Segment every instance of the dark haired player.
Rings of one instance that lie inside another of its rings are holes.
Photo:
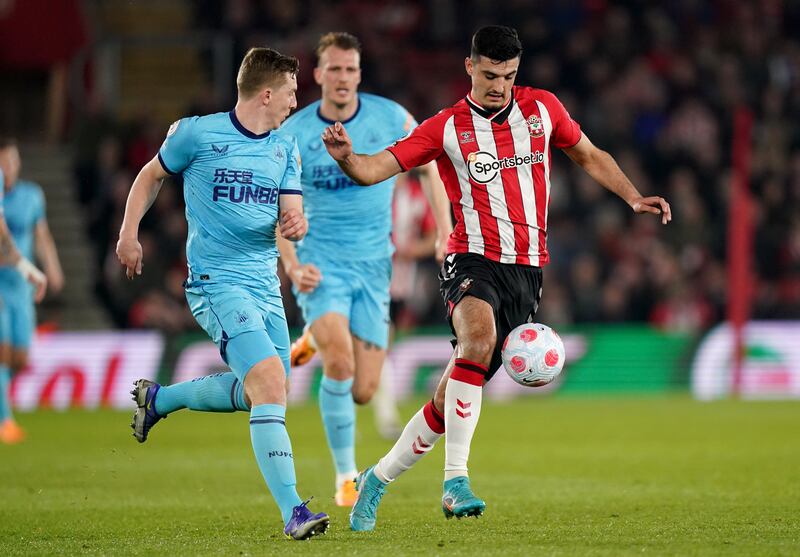
[[[482,388],[499,366],[502,341],[513,328],[534,318],[541,296],[542,268],[549,260],[546,244],[547,207],[550,195],[550,146],[559,148],[603,186],[620,197],[637,213],[659,214],[664,225],[671,220],[670,206],[662,197],[642,197],[609,154],[594,146],[552,92],[514,85],[523,51],[515,29],[492,25],[476,31],[465,67],[473,85],[467,97],[422,123],[409,137],[372,156],[354,154],[350,140],[341,123],[328,127],[322,136],[328,150],[346,174],[361,185],[369,185],[435,159],[453,208],[457,224],[448,241],[448,253],[440,273],[441,291],[446,304],[448,320],[456,338],[455,350],[432,399],[408,423],[396,445],[376,464],[357,477],[359,497],[349,519],[354,530],[371,530],[375,527],[377,508],[386,485],[419,460],[447,430],[443,506],[445,517],[478,516],[485,510],[485,503],[472,493],[467,473],[468,454],[481,409]]]

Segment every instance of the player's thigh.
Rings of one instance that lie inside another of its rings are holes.
[[[285,369],[283,362],[270,337],[265,329],[241,333],[233,337],[223,339],[220,349],[225,361],[242,384],[253,367],[260,362],[268,358],[277,357],[285,374]]]
[[[291,343],[288,326],[280,295],[274,295],[261,302],[262,314],[262,319],[264,323],[266,332],[284,368],[285,374],[288,376],[290,372],[290,351]]]
[[[339,380],[347,379],[353,376],[355,365],[353,342],[349,327],[349,320],[346,316],[336,312],[330,312],[321,316],[310,325],[310,329],[323,362],[323,369],[326,376]]]
[[[29,350],[36,324],[35,317],[35,309],[33,303],[26,297],[21,298],[17,301],[9,306],[10,312],[11,338],[12,349],[11,358],[11,369],[17,371],[27,366]]]
[[[252,293],[245,289],[237,286],[204,285],[187,288],[186,295],[190,310],[200,326],[204,329],[219,348],[221,357],[231,368],[239,380],[243,381],[252,366],[266,358],[279,355],[268,334],[262,315],[262,306]]]
[[[358,288],[353,298],[353,302],[350,318],[350,329],[354,336],[366,342],[385,350],[388,345],[390,318],[390,306],[391,302],[389,289],[391,278],[391,258],[382,258],[376,260],[361,262],[358,271],[353,278],[358,281]]]
[[[492,262],[484,257],[474,254],[451,254],[446,258],[440,273],[440,290],[446,306],[449,325],[456,337],[459,356],[488,366],[497,338],[497,312],[501,302],[500,288]]]
[[[453,310],[452,319],[452,324],[458,340],[457,351],[460,357],[486,365],[488,364],[497,342],[497,338],[494,308],[485,300],[472,296],[465,296]]]
[[[354,336],[353,341],[355,364],[355,372],[352,390],[354,401],[360,405],[369,402],[377,389],[380,382],[380,376],[386,356],[386,349]]]

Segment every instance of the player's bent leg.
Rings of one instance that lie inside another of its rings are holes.
[[[13,418],[10,396],[10,390],[11,376],[10,371],[11,345],[11,318],[10,309],[6,299],[0,297],[0,442],[9,444],[13,441],[9,432],[13,433],[12,429],[16,425]]]
[[[493,308],[485,301],[469,295],[462,299],[453,310],[452,323],[458,339],[457,354],[452,371],[444,386],[440,383],[436,396],[440,401],[444,390],[444,414],[447,434],[445,444],[445,481],[442,503],[445,516],[478,516],[484,511],[485,503],[473,495],[469,485],[467,464],[471,443],[480,415],[483,385],[496,344],[496,331]]]
[[[355,367],[355,377],[353,387],[353,399],[356,404],[368,404],[376,392],[380,383],[380,378],[386,356],[386,350],[376,344],[353,335],[353,340]]]
[[[217,412],[249,411],[250,406],[245,396],[243,385],[232,372],[224,372],[197,378],[168,386],[163,386],[146,379],[140,379],[135,382],[131,395],[137,406],[131,426],[137,440],[141,443],[146,441],[150,430],[157,422],[174,412],[186,408],[196,411]]]
[[[11,406],[10,393],[11,374],[7,366],[0,366],[0,442],[7,444],[16,444],[22,442],[25,438],[25,433],[16,422],[14,419]]]
[[[325,314],[312,323],[310,328],[316,341],[323,364],[323,377],[320,385],[319,398],[320,411],[328,443],[336,469],[335,484],[335,499],[338,506],[352,507],[356,497],[354,479],[357,473],[355,457],[355,428],[356,416],[352,392],[354,381],[355,362],[353,346],[348,319],[339,313],[330,312]]]
[[[395,480],[404,472],[409,469],[428,453],[445,432],[445,424],[444,417],[431,400],[422,407],[411,419],[405,427],[393,447],[378,463],[361,474],[357,479],[358,497],[350,516],[351,529],[357,531],[374,529],[377,518],[377,508],[386,485]],[[449,376],[454,366],[455,357],[453,356],[445,371],[445,376]]]

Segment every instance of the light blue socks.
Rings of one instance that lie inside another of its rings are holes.
[[[355,406],[351,392],[353,378],[345,380],[336,380],[323,376],[320,386],[319,397],[320,410],[328,442],[335,464],[337,476],[337,488],[345,476],[354,477],[357,472],[355,457]]]
[[[285,525],[290,520],[293,508],[302,503],[296,491],[296,478],[291,443],[285,425],[285,407],[277,404],[262,404],[253,407],[250,414],[250,426],[251,440],[257,463],[270,491],[280,510]]]
[[[12,419],[13,417],[10,398],[10,386],[11,380],[9,368],[3,365],[0,365],[0,423],[8,419]]]
[[[177,410],[185,408],[198,411],[219,412],[247,411],[249,409],[245,400],[243,384],[238,380],[233,372],[225,372],[206,376],[168,386],[162,386],[156,395],[155,408],[157,413],[164,416]]]

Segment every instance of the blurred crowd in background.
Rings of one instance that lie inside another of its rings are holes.
[[[638,216],[559,153],[554,153],[548,241],[552,262],[545,270],[544,295],[538,319],[557,326],[593,322],[649,322],[666,330],[701,331],[725,318],[726,295],[726,236],[732,160],[733,117],[736,107],[748,106],[755,116],[752,188],[755,205],[755,318],[800,318],[800,110],[800,4],[793,2],[676,0],[672,2],[581,0],[550,2],[524,0],[444,0],[393,2],[306,0],[197,0],[194,4],[194,28],[228,33],[234,38],[233,69],[249,46],[267,45],[300,58],[299,107],[318,98],[319,88],[313,83],[314,49],[321,33],[344,29],[359,37],[363,45],[361,90],[383,95],[402,103],[421,121],[463,97],[470,88],[463,64],[473,30],[486,23],[508,24],[518,29],[524,48],[518,83],[554,91],[593,142],[611,153],[642,193],[663,195],[672,205],[673,222],[664,228],[656,217]],[[75,183],[97,262],[96,290],[119,326],[160,328],[178,332],[195,326],[183,298],[185,224],[180,183],[166,183],[141,227],[146,272],[132,284],[125,280],[113,252],[127,193],[138,169],[155,154],[166,132],[165,126],[146,117],[122,122],[98,106],[92,106],[71,126],[70,137],[76,149]],[[445,323],[434,263],[421,249],[400,248],[400,260],[422,258],[411,280],[396,296],[412,299],[402,313],[405,326]],[[187,100],[183,116],[232,108],[209,95]],[[292,325],[301,324],[287,289],[288,316]],[[420,226],[415,239],[426,238],[430,227]]]

